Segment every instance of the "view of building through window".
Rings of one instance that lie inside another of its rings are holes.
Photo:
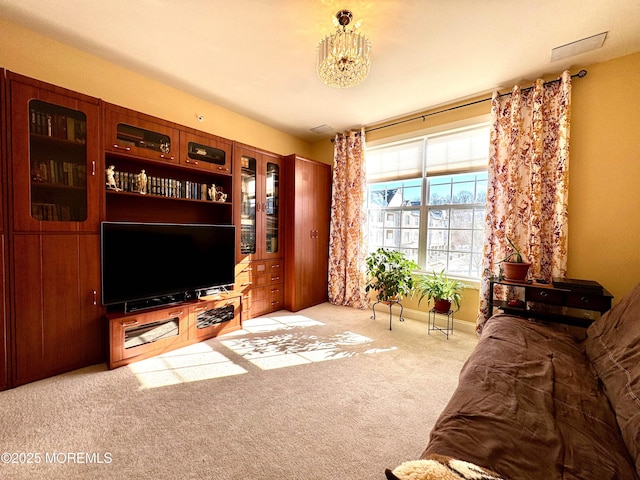
[[[366,154],[368,190],[368,248],[370,252],[382,247],[399,250],[415,261],[427,272],[444,270],[451,275],[470,278],[479,278],[481,273],[481,259],[487,185],[487,163],[489,143],[489,126],[483,125],[460,131],[416,139],[399,144],[381,146],[369,149]]]

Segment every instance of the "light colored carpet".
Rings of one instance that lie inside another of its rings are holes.
[[[472,331],[457,330],[447,339],[437,331],[428,335],[426,321],[393,319],[393,331],[389,331],[388,315],[381,311],[375,321],[370,319],[371,311],[324,304],[295,313],[281,312],[246,322],[243,330],[111,371],[102,364],[1,392],[0,444],[2,451],[0,478],[25,479],[244,479],[355,480],[384,479],[384,469],[417,457],[425,447],[431,427],[457,385],[459,370],[478,340]]]

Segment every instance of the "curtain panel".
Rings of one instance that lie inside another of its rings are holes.
[[[531,88],[523,89],[515,86],[509,95],[494,94],[492,99],[487,201],[483,251],[483,276],[480,293],[480,310],[477,322],[477,331],[481,332],[482,326],[491,314],[488,310],[489,276],[499,274],[500,262],[509,254],[508,236],[523,253],[523,261],[531,263],[529,277],[551,281],[552,277],[566,275],[568,232],[567,227],[571,77],[567,70],[558,81],[545,83],[539,78]],[[506,288],[498,288],[499,295],[505,298],[510,294]]]
[[[365,263],[366,253],[365,232],[367,215],[366,210],[366,180],[364,159],[365,133],[363,128],[360,132],[350,132],[336,136],[334,147],[334,160],[329,251],[329,266],[328,295],[330,303],[364,309],[368,304],[365,288]]]

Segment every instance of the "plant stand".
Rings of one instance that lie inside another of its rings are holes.
[[[428,311],[428,333],[430,336],[430,331],[435,330],[439,331],[444,334],[448,341],[449,334],[453,334],[454,324],[454,313],[451,309],[447,312],[440,312],[433,308]],[[446,317],[446,327],[441,327],[436,325],[436,315],[438,314]]]
[[[387,301],[377,300],[372,306],[373,315],[370,318],[374,320],[376,319],[376,315],[375,306],[380,303],[384,304],[389,306],[389,329],[392,330],[392,306],[395,304],[400,306],[400,311],[399,320],[404,323],[403,312],[403,306],[398,299],[394,300],[385,300]]]

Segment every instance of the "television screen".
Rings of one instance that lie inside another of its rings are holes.
[[[233,284],[235,275],[235,229],[234,225],[132,223],[128,222],[102,222],[101,228],[102,305],[111,305],[182,294]]]

